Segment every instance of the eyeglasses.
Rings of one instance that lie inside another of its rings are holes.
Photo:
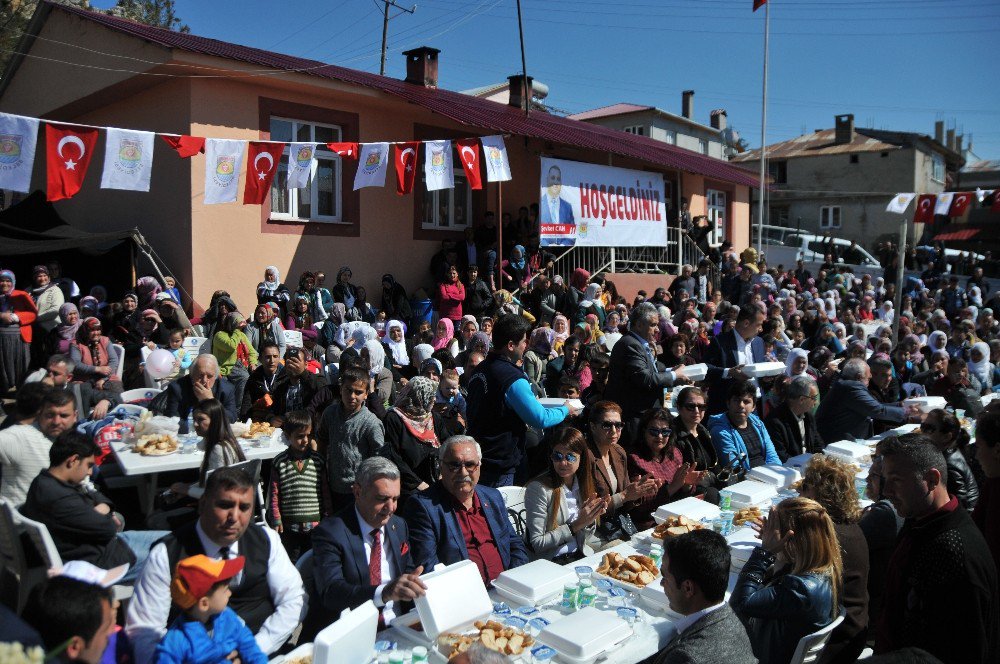
[[[692,411],[699,410],[703,411],[707,410],[707,405],[704,403],[687,403],[682,406],[687,410]]]
[[[623,429],[624,425],[621,421],[601,421],[600,426],[603,430],[610,431],[611,429],[615,429],[619,431]]]
[[[563,454],[558,452],[552,452],[551,457],[552,461],[559,462],[566,461],[570,463],[574,463],[578,461],[579,458],[576,454],[572,453]]]
[[[473,461],[459,462],[449,461],[442,464],[453,472],[460,472],[463,468],[470,473],[476,470],[481,465],[481,461]]]
[[[655,437],[669,437],[673,431],[669,428],[659,428],[651,427],[646,430],[649,435]]]
[[[820,397],[818,393],[814,395],[802,395],[803,397],[808,399],[812,401],[818,401]]]

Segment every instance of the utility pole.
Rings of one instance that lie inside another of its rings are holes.
[[[384,0],[383,24],[381,50],[380,75],[385,75],[385,69],[387,45],[387,39],[388,23],[390,19],[389,12],[391,7],[399,9],[401,13],[396,15],[397,17],[403,13],[413,14],[416,9],[416,3],[409,9],[400,6],[393,0]]]

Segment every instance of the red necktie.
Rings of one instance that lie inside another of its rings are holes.
[[[381,565],[382,552],[381,539],[381,530],[375,529],[370,532],[372,539],[372,545],[369,563],[369,570],[370,584],[376,587],[381,585],[382,570]],[[378,621],[378,629],[384,628],[385,624],[384,617],[380,609]]]

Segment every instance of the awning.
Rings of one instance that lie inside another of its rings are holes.
[[[966,229],[941,233],[937,235],[933,238],[933,241],[966,241],[977,235],[982,229],[974,228],[972,229]]]

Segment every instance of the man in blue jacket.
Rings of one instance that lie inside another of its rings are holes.
[[[748,382],[734,382],[728,391],[727,410],[709,418],[708,427],[721,464],[733,468],[747,470],[762,465],[780,465],[781,461],[775,449],[765,425],[759,417],[753,414],[756,403],[756,386]]]
[[[414,562],[426,569],[433,569],[438,562],[448,565],[467,559],[477,564],[485,584],[490,585],[503,571],[528,563],[528,553],[523,540],[513,529],[507,516],[505,503],[500,493],[495,489],[478,485],[482,456],[479,444],[471,436],[452,436],[439,447],[441,462],[441,479],[435,485],[410,497],[405,507],[405,518],[409,528]]]

